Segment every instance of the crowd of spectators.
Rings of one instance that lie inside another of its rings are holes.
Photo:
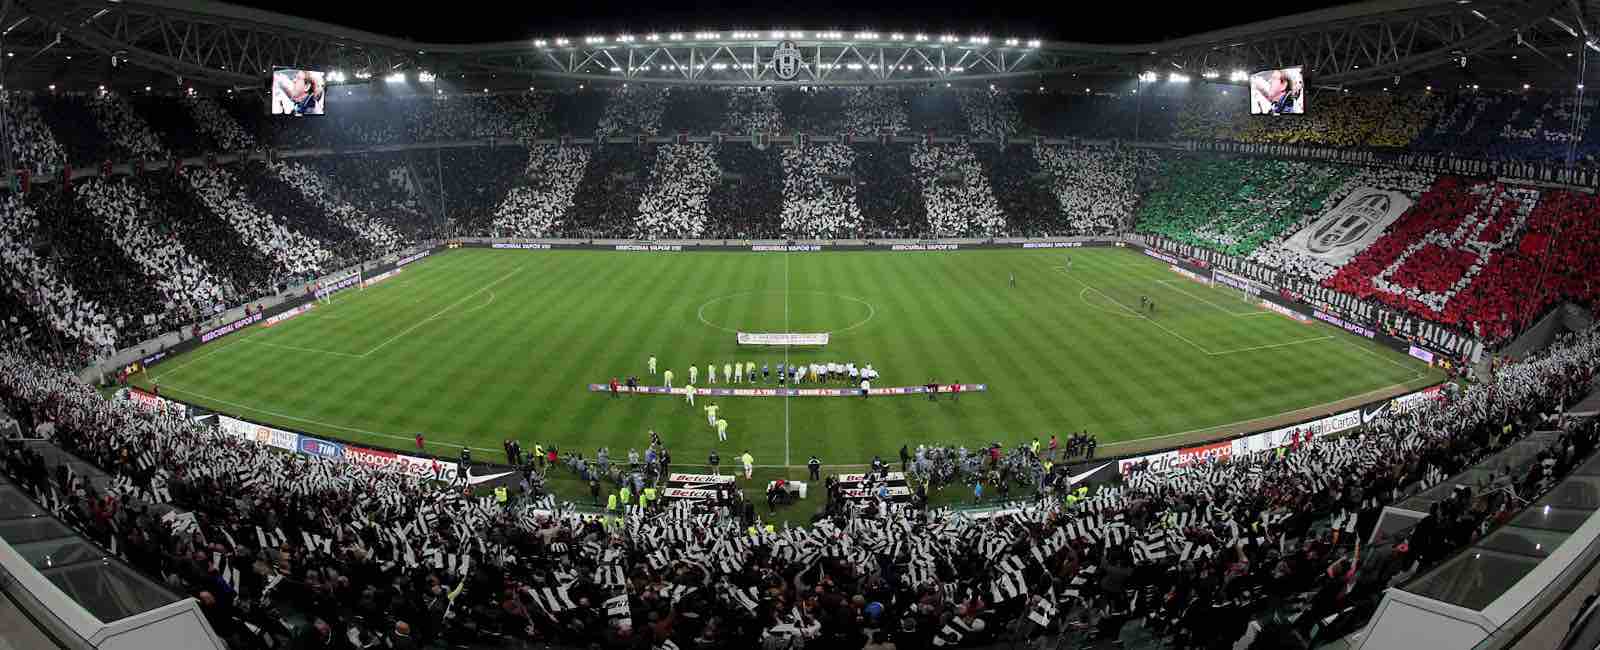
[[[324,264],[332,259],[332,253],[316,240],[281,223],[262,208],[249,200],[231,171],[224,169],[191,168],[183,172],[192,190],[209,211],[226,221],[246,244],[272,263],[276,278],[312,276],[321,271]]]
[[[412,172],[413,156],[410,152],[370,152],[362,155],[307,158],[300,162],[331,181],[327,190],[336,199],[350,204],[374,218],[389,224],[413,241],[439,238],[437,219],[431,216],[439,213],[438,205],[427,203],[430,197],[437,198],[437,193],[429,191]]]
[[[279,162],[268,166],[269,171],[289,187],[295,190],[310,204],[319,209],[321,218],[343,226],[356,234],[361,244],[356,254],[369,258],[390,254],[398,250],[405,244],[404,237],[390,225],[365,213],[355,206],[337,199],[332,191],[330,182],[305,165],[291,162],[285,163]]]
[[[12,159],[18,168],[41,170],[59,169],[68,162],[65,152],[35,106],[30,94],[13,91],[9,91],[0,96],[0,110],[4,110]]]
[[[1600,358],[1600,335],[1594,328],[1562,338],[1548,351],[1499,367],[1490,383],[1442,392],[1405,410],[1389,410],[1359,431],[1335,437],[1296,436],[1290,447],[1175,466],[1130,465],[1125,474],[1092,488],[1067,482],[1054,450],[1031,445],[968,455],[980,483],[998,470],[1039,480],[1036,501],[985,519],[887,502],[863,509],[834,508],[807,527],[768,527],[740,501],[670,504],[648,497],[604,516],[583,515],[531,494],[504,502],[462,491],[461,483],[339,460],[294,455],[132,401],[106,400],[70,376],[15,348],[1,354],[0,401],[24,426],[111,475],[103,490],[15,442],[0,445],[0,467],[50,511],[129,564],[196,598],[212,628],[233,647],[428,644],[437,641],[562,643],[612,648],[800,646],[861,647],[870,641],[913,647],[972,645],[1062,633],[1075,641],[1153,636],[1184,646],[1282,648],[1294,635],[1323,642],[1357,628],[1388,585],[1426,571],[1458,548],[1493,532],[1516,508],[1502,487],[1531,502],[1595,450],[1596,427],[1553,415],[1589,392]],[[1456,473],[1538,427],[1562,432],[1526,473],[1492,477],[1441,503],[1414,527],[1363,546],[1385,504]],[[918,449],[916,470],[929,475],[944,462],[942,449]],[[543,456],[505,479],[528,487],[549,461]]]
[[[121,158],[159,159],[165,157],[165,150],[156,134],[121,95],[113,92],[102,92],[93,98],[88,106],[98,125],[98,131],[108,142],[114,152]]]
[[[1060,207],[1060,214],[1066,218],[1068,231],[1074,234],[1103,234],[1126,231],[1140,200],[1134,182],[1138,159],[1149,154],[1136,151],[1040,147],[1034,150],[1040,172],[1047,175],[1050,190]]]
[[[216,306],[234,304],[241,299],[233,286],[210,270],[206,264],[192,255],[162,218],[172,216],[161,211],[158,204],[148,199],[132,179],[122,178],[112,180],[88,179],[75,186],[75,199],[78,206],[97,219],[123,254],[136,263],[154,283],[153,290],[160,298],[164,311],[159,324],[171,328],[209,318]]]
[[[605,137],[648,135],[655,135],[661,131],[661,122],[667,98],[667,90],[655,87],[619,88],[607,97],[596,131],[596,136]]]
[[[256,139],[242,127],[216,99],[200,95],[191,95],[181,102],[187,110],[193,127],[208,137],[210,141],[219,149],[226,152],[239,152],[254,149],[256,145]]]
[[[982,162],[997,200],[1007,219],[1007,233],[1013,236],[1039,237],[1052,236],[1068,236],[1079,234],[1074,225],[1076,221],[1063,212],[1061,203],[1054,194],[1054,179],[1041,168],[1040,153],[1031,148],[1011,147],[1002,150],[978,146],[973,151]]]
[[[913,145],[910,151],[910,163],[919,182],[928,217],[927,232],[935,237],[986,237],[1006,234],[1006,220],[989,181],[970,146],[961,144],[948,145]]]
[[[1490,160],[1565,160],[1570,150],[1586,163],[1592,163],[1600,145],[1587,129],[1595,107],[1581,105],[1579,97],[1567,94],[1530,91],[1521,93],[1475,92],[1454,96],[1425,127],[1415,139],[1405,143],[1411,150]]]
[[[777,103],[777,93],[769,91],[750,89],[734,89],[729,92],[726,108],[719,128],[721,132],[733,135],[747,135],[754,132],[775,133],[783,132],[784,126],[783,115]]]
[[[709,198],[708,236],[728,238],[773,238],[781,236],[786,179],[780,152],[771,148],[764,150],[741,144],[719,146],[715,153],[723,178],[712,190]]]
[[[862,229],[862,212],[858,204],[852,173],[856,152],[852,147],[840,144],[812,146],[803,150],[788,148],[779,152],[783,170],[782,232],[801,238],[845,238],[855,236]]]
[[[956,95],[959,105],[959,109],[965,121],[966,131],[974,137],[996,139],[1014,137],[1020,130],[1020,114],[1012,94],[1004,92],[977,90],[966,90]]]
[[[1176,114],[1176,137],[1182,139],[1210,139],[1252,143],[1323,145],[1338,147],[1399,148],[1412,144],[1434,120],[1446,100],[1442,93],[1351,93],[1332,90],[1310,92],[1307,96],[1305,114],[1288,119],[1264,119],[1250,114],[1243,89],[1230,85],[1202,84],[1196,87],[1181,111]]]
[[[125,255],[100,218],[78,202],[76,194],[64,194],[53,187],[36,187],[25,197],[26,204],[36,216],[32,242],[41,254],[55,258],[54,270],[62,274],[61,280],[103,309],[115,331],[115,340],[118,348],[126,347],[158,333],[169,312],[163,303],[166,299],[157,292],[155,282],[136,261]]]
[[[1315,219],[1340,206],[1351,193],[1364,188],[1397,191],[1409,197],[1419,196],[1433,185],[1436,177],[1428,173],[1379,168],[1355,169],[1339,186],[1320,200],[1321,210],[1302,212],[1294,222],[1278,224],[1279,232],[1247,254],[1251,261],[1277,269],[1285,273],[1302,276],[1319,281],[1330,278],[1342,264],[1336,265],[1319,257],[1309,256],[1282,244]]]
[[[523,183],[513,186],[495,209],[492,230],[496,236],[534,238],[551,236],[560,230],[564,218],[573,205],[573,198],[589,161],[591,149],[587,147],[532,145],[528,151],[528,161]]]
[[[720,180],[720,171],[711,145],[699,144],[657,146],[654,164],[650,168],[650,179],[639,201],[636,221],[631,234],[638,239],[672,238],[698,238],[705,234],[709,208],[709,195]]]
[[[1155,189],[1145,197],[1139,215],[1138,231],[1155,234],[1240,257],[1248,257],[1267,241],[1294,234],[1295,226],[1321,213],[1327,199],[1352,174],[1349,168],[1327,164],[1245,158],[1223,159],[1185,156],[1165,159]]]
[[[10,195],[0,202],[0,254],[6,266],[7,291],[18,303],[30,305],[37,320],[63,334],[84,349],[83,359],[108,354],[117,343],[117,331],[105,308],[73,286],[61,266],[67,262],[58,257],[41,257],[35,250],[35,235],[39,226],[37,212],[18,196]]]
[[[48,93],[34,96],[32,102],[42,120],[63,151],[65,163],[78,167],[95,164],[112,157],[115,150],[111,141],[101,133],[96,117],[90,109],[88,97],[82,94],[64,94]]]

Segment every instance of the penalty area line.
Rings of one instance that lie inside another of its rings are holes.
[[[526,265],[515,268],[504,275],[461,298],[423,320],[417,322],[362,354],[358,356],[364,358],[373,354],[402,337],[420,327],[439,318],[461,304],[497,285],[521,271]]]

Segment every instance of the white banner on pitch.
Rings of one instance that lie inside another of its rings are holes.
[[[819,346],[828,345],[830,333],[761,333],[737,332],[737,342],[741,345],[775,345]]]

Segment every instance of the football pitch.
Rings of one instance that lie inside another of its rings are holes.
[[[896,459],[901,445],[1010,443],[1085,429],[1098,435],[1105,456],[1260,428],[1328,413],[1342,400],[1374,399],[1386,391],[1425,386],[1443,377],[1420,362],[1324,324],[1302,324],[1248,301],[1242,294],[1189,281],[1131,249],[1099,248],[1039,251],[747,253],[731,252],[651,253],[461,249],[434,255],[365,290],[346,290],[312,311],[268,329],[259,325],[155,367],[139,383],[158,381],[161,393],[245,418],[351,442],[410,450],[416,432],[424,433],[432,453],[453,456],[464,444],[476,448],[475,458],[503,462],[500,441],[509,438],[586,453],[607,445],[615,460],[647,445],[650,428],[660,432],[679,466],[701,464],[714,446],[728,462],[748,448],[760,466],[803,465],[813,453],[832,466]],[[680,396],[594,394],[585,385],[636,374],[644,385],[661,383],[645,366],[651,355],[683,385],[691,363],[700,366],[699,387],[707,387],[705,366],[733,363],[870,363],[881,374],[874,387],[949,383],[986,384],[989,390],[931,402],[922,395],[858,397],[701,397],[693,408]],[[822,348],[740,348],[734,336],[737,331],[832,333]],[[729,425],[729,441],[719,444],[701,408],[715,402]],[[1153,315],[1140,308],[1144,295],[1156,302]]]

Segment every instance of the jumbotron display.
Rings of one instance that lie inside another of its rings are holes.
[[[1301,66],[1256,72],[1250,76],[1251,113],[1256,115],[1303,114],[1305,110],[1304,80]]]
[[[272,76],[270,112],[274,115],[284,115],[299,116],[324,114],[326,97],[326,72],[285,68],[275,69]]]

